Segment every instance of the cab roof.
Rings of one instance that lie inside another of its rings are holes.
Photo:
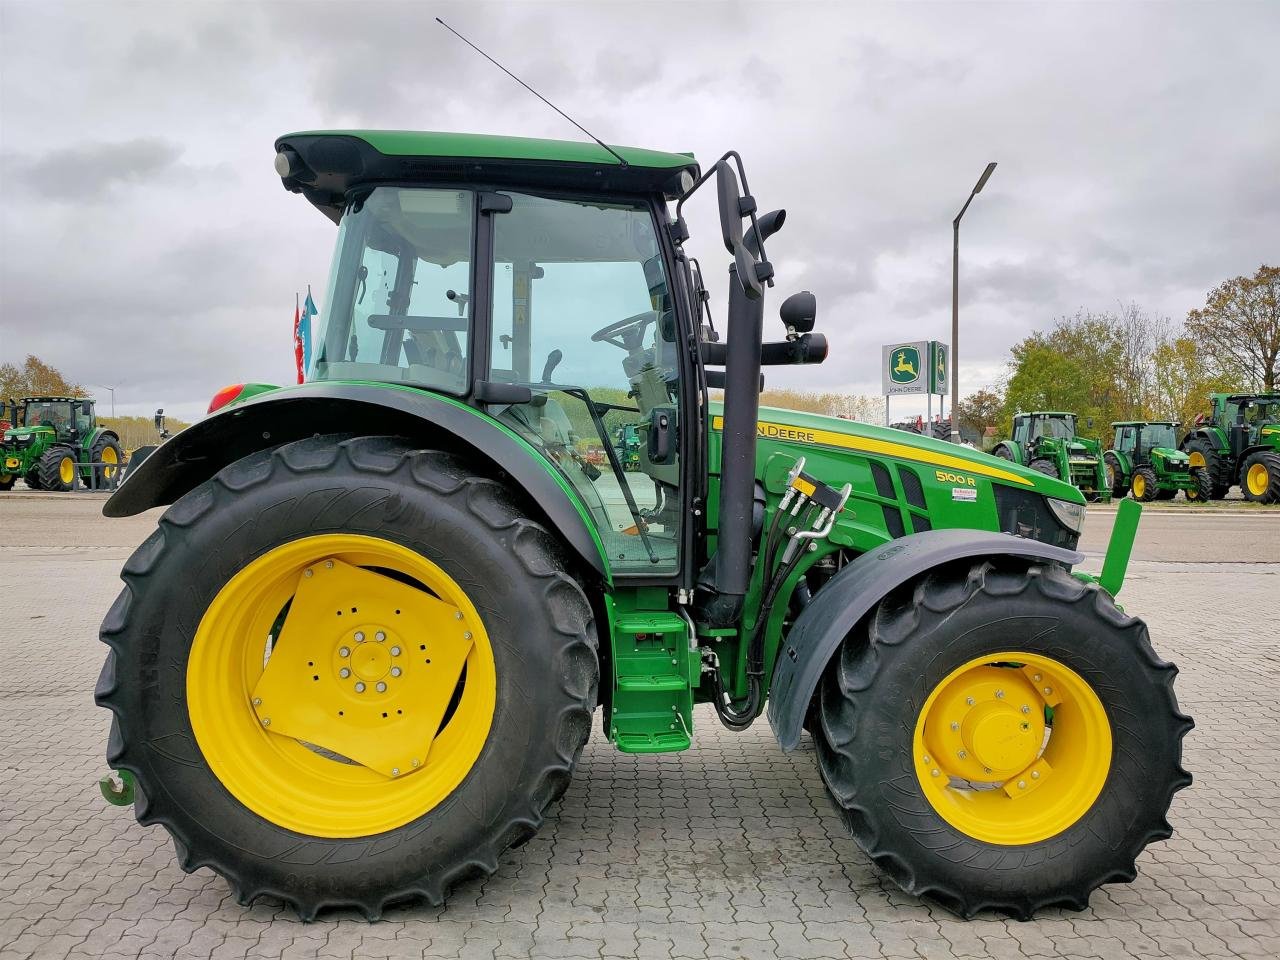
[[[1119,421],[1110,423],[1112,427],[1129,426],[1145,426],[1149,425],[1158,426],[1179,426],[1178,422],[1169,420],[1157,421],[1148,420],[1146,421]]]
[[[80,403],[92,398],[82,397],[60,396],[32,396],[19,398],[17,403],[30,403],[63,402]]]
[[[625,165],[596,143],[459,133],[376,130],[338,130],[293,132],[277,138],[276,149],[292,161],[281,182],[288,190],[299,192],[335,222],[339,219],[349,191],[382,183],[466,183],[553,188],[622,193],[661,193],[669,197],[679,196],[682,171],[697,177],[700,169],[692,155],[610,145],[626,161]]]

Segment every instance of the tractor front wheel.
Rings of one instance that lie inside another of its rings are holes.
[[[1149,466],[1142,466],[1135,470],[1132,485],[1132,491],[1135,499],[1142,502],[1150,502],[1156,499],[1159,493],[1157,477],[1154,470]]]
[[[110,648],[95,697],[114,713],[107,760],[136,777],[138,821],[163,825],[172,835],[183,870],[209,866],[228,880],[241,904],[265,895],[281,899],[306,920],[325,907],[352,906],[373,920],[390,903],[421,898],[438,905],[457,881],[494,872],[500,853],[532,836],[567,785],[588,733],[597,695],[599,665],[593,611],[560,541],[530,517],[512,492],[453,454],[416,449],[389,437],[315,437],[251,455],[231,465],[175,503],[123,569],[126,586],[103,623],[102,638]]]
[[[50,448],[41,456],[36,466],[39,482],[39,489],[63,492],[72,490],[76,479],[76,451],[70,446],[58,445]]]
[[[12,489],[17,479],[17,475],[15,474],[0,473],[0,491],[8,491]]]
[[[1121,612],[1107,594],[1054,566],[984,563],[946,566],[887,596],[833,658],[820,687],[816,744],[823,782],[855,840],[907,893],[930,895],[967,918],[987,908],[1025,918],[1049,906],[1084,909],[1092,890],[1104,883],[1134,879],[1136,856],[1152,841],[1172,835],[1166,816],[1174,792],[1191,782],[1181,763],[1181,739],[1193,723],[1179,711],[1172,687],[1177,668],[1156,656],[1143,623]]]
[[[1186,489],[1184,493],[1186,500],[1190,502],[1208,502],[1212,497],[1212,481],[1206,469],[1202,468],[1193,468],[1190,473],[1195,486]]]
[[[1110,490],[1113,499],[1121,499],[1127,494],[1128,490],[1123,470],[1116,456],[1104,455],[1105,481]]]
[[[1038,458],[1032,460],[1029,465],[1030,468],[1049,476],[1056,478],[1061,479],[1056,465],[1052,460],[1044,458]]]
[[[1280,503],[1280,454],[1260,452],[1252,455],[1247,459],[1242,471],[1241,484],[1243,495],[1249,501],[1269,504]]]
[[[1211,491],[1210,498],[1216,500],[1223,499],[1229,491],[1232,484],[1221,458],[1207,439],[1196,437],[1185,442],[1184,450],[1189,454],[1191,469],[1202,469],[1210,479]]]

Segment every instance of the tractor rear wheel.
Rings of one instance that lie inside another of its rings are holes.
[[[1104,455],[1105,481],[1110,490],[1113,499],[1122,499],[1128,492],[1128,487],[1124,478],[1124,473],[1118,460],[1114,455]]]
[[[990,908],[1025,918],[1046,907],[1083,909],[1096,886],[1135,877],[1135,859],[1148,843],[1172,835],[1166,816],[1173,794],[1192,779],[1181,766],[1181,740],[1193,722],[1179,711],[1172,687],[1177,668],[1156,656],[1143,623],[1121,612],[1107,594],[1055,566],[963,562],[936,570],[885,598],[833,659],[821,682],[816,746],[823,781],[854,839],[909,894],[930,895],[966,918]]]
[[[1246,461],[1241,473],[1241,486],[1244,497],[1250,501],[1264,503],[1280,503],[1280,454],[1260,452],[1251,455]]]
[[[45,490],[65,492],[73,489],[76,477],[76,453],[72,447],[64,445],[56,445],[49,448],[40,458],[36,466],[40,487]]]
[[[1191,475],[1195,487],[1188,488],[1184,491],[1185,499],[1190,502],[1205,502],[1210,500],[1212,496],[1212,483],[1207,470],[1200,468],[1192,468]]]
[[[1209,478],[1211,485],[1211,499],[1218,500],[1224,498],[1234,483],[1227,474],[1226,467],[1221,458],[1209,441],[1201,437],[1194,437],[1185,442],[1183,449],[1189,454],[1191,469],[1203,469]]]
[[[1001,445],[994,450],[994,455],[1007,461],[1016,462],[1013,453],[1008,447]]]
[[[1150,502],[1156,499],[1159,492],[1157,478],[1154,470],[1149,466],[1143,466],[1135,469],[1132,485],[1132,491],[1135,499],[1142,502]]]
[[[457,881],[493,873],[502,850],[531,838],[569,782],[596,707],[599,666],[593,611],[559,540],[531,518],[510,491],[451,453],[414,449],[397,439],[317,437],[251,455],[231,465],[175,503],[123,569],[126,587],[103,622],[102,639],[111,647],[95,695],[114,714],[107,760],[136,777],[138,821],[163,825],[172,836],[184,871],[207,865],[228,879],[241,904],[265,895],[283,900],[306,920],[330,905],[355,907],[372,920],[390,903],[423,898],[438,905]]]
[[[91,468],[91,472],[84,477],[87,486],[91,483],[95,489],[107,489],[117,482],[122,464],[124,460],[123,452],[118,442],[113,438],[104,434],[93,444],[90,455],[91,462],[104,464],[104,466]]]
[[[1056,464],[1051,460],[1044,458],[1039,458],[1031,461],[1029,465],[1030,468],[1049,476],[1061,479]]]

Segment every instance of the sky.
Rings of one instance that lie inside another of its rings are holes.
[[[221,2],[69,4],[0,0],[0,362],[36,354],[106,399],[114,386],[118,413],[198,417],[217,388],[236,381],[292,382],[292,314],[296,292],[323,294],[336,230],[273,173],[274,139],[287,131],[330,127],[446,130],[576,139],[577,131],[435,23],[440,15],[607,142],[696,153],[705,163],[737,148],[761,208],[785,207],[788,223],[767,248],[777,271],[768,317],[788,292],[808,288],[818,296],[818,327],[832,342],[823,366],[769,370],[769,386],[879,394],[880,345],[904,339],[950,339],[952,220],[988,160],[1000,166],[961,224],[961,394],[999,381],[1012,343],[1078,310],[1106,311],[1128,302],[1179,321],[1220,281],[1277,261],[1280,239],[1280,3],[853,4]],[[712,209],[694,209],[691,227],[714,263]],[[924,411],[919,397],[894,399],[895,417]]]

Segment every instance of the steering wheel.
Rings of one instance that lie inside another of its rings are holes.
[[[656,322],[659,315],[654,311],[645,311],[602,327],[590,336],[593,342],[606,342],[628,351],[639,348],[642,344],[644,332],[649,324]]]

